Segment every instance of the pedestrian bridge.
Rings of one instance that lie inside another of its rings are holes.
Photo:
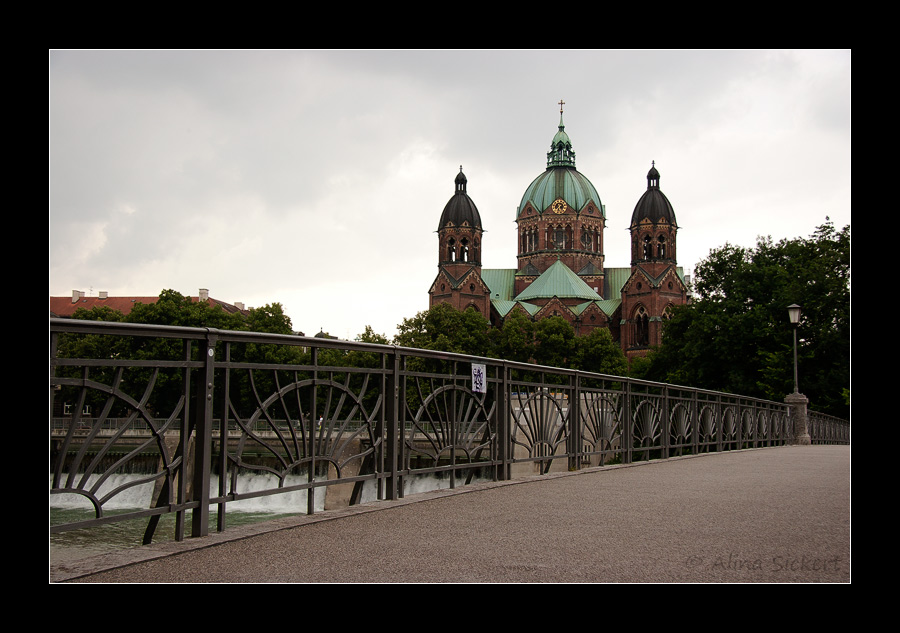
[[[347,507],[343,509],[236,528],[201,538],[153,545],[51,567],[51,579],[60,582],[565,582],[850,582],[850,446],[815,445],[739,450],[484,483]]]
[[[574,473],[590,478],[643,463],[676,463],[753,454],[755,449],[793,450],[794,443],[819,447],[849,444],[849,422],[808,413],[804,401],[792,405],[684,387],[492,359],[324,339],[200,329],[51,319],[51,493],[83,500],[91,516],[51,522],[51,534],[130,520],[146,520],[143,544],[153,543],[161,516],[173,515],[175,542],[213,538],[236,529],[228,526],[229,506],[246,499],[303,493],[298,511],[309,517],[403,501],[417,478],[437,477],[454,493],[469,486],[505,487],[538,476],[553,479]],[[153,489],[143,506],[117,510],[116,501],[143,484]],[[243,487],[248,475],[265,475],[271,483],[260,489]]]

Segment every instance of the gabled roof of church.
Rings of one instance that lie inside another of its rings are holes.
[[[563,298],[582,298],[588,300],[601,300],[600,295],[589,286],[560,260],[558,260],[515,298],[519,301],[526,301],[531,299],[556,297]]]
[[[656,276],[651,275],[644,267],[638,264],[635,269],[634,274],[638,274],[640,272],[648,281],[654,287],[659,286],[667,275],[674,271],[674,272],[681,282],[684,283],[684,275],[682,267],[668,266],[660,275]],[[626,284],[624,283],[620,285],[620,289]],[[630,279],[632,275],[628,275],[628,279]]]
[[[455,277],[449,273],[445,267],[441,267],[436,278],[431,287],[433,287],[437,280],[442,276],[446,278],[452,287],[456,288],[463,284],[474,272],[476,276],[478,276],[476,266],[470,266],[463,271],[459,277]],[[484,282],[483,275],[480,279]]]

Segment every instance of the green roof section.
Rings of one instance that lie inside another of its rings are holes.
[[[590,287],[576,274],[558,259],[554,264],[516,297],[516,301],[526,301],[530,299],[549,298],[555,297],[562,298],[579,298],[587,300],[601,300],[600,295]]]
[[[600,309],[609,317],[611,317],[621,305],[621,298],[616,299],[609,299],[595,302]]]
[[[501,301],[511,301],[514,299],[515,277],[516,269],[482,269],[481,277],[490,290],[490,298],[492,302]]]
[[[517,213],[518,217],[530,202],[538,212],[542,212],[558,198],[562,198],[569,205],[580,212],[591,202],[595,204],[604,218],[605,209],[593,184],[582,174],[573,168],[559,167],[551,167],[536,178],[528,187],[522,198]]]
[[[621,290],[632,274],[631,268],[605,268],[605,294],[608,299],[614,299],[621,300]]]
[[[512,309],[516,305],[515,301],[508,300],[492,299],[491,302],[494,307],[502,318],[505,318]]]

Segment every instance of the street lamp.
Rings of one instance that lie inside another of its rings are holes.
[[[797,350],[797,328],[799,323],[801,311],[801,307],[795,303],[787,307],[790,322],[794,327],[793,341],[794,347],[794,394],[798,393],[798,373]]]
[[[785,398],[785,402],[790,406],[793,431],[792,443],[798,445],[811,445],[809,431],[807,410],[808,400],[805,396],[799,393],[798,384],[797,339],[797,328],[799,324],[801,312],[801,307],[795,303],[787,307],[790,322],[793,326],[794,330],[794,392]]]

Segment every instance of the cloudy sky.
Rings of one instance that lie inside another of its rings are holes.
[[[151,296],[168,287],[190,296],[207,287],[214,298],[251,307],[280,302],[297,330],[313,335],[321,329],[352,340],[368,326],[391,337],[398,323],[428,307],[428,289],[437,272],[437,224],[461,165],[485,228],[483,263],[486,268],[516,267],[515,211],[526,188],[546,167],[546,154],[559,121],[559,100],[565,101],[564,121],[577,157],[577,168],[593,182],[607,210],[606,265],[629,266],[628,222],[654,160],[679,222],[678,261],[688,272],[713,249],[729,243],[753,247],[759,234],[779,238],[808,237],[828,216],[838,228],[850,223],[850,51],[540,51],[50,51],[49,57],[49,283],[51,296],[70,296],[72,291]]]

